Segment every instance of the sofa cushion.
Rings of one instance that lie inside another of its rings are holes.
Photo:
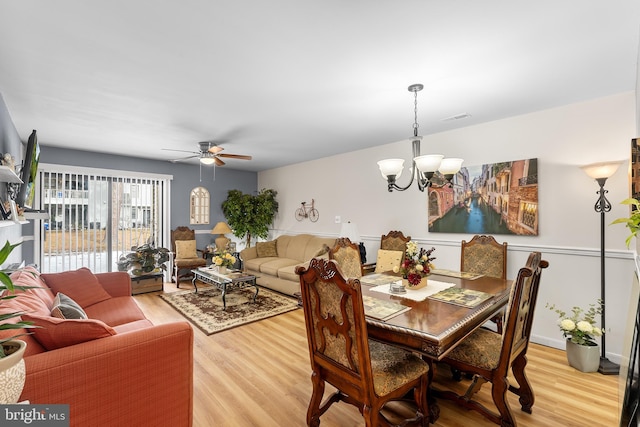
[[[94,274],[87,268],[84,267],[77,270],[55,273],[42,274],[40,276],[54,293],[62,292],[70,297],[84,309],[96,303],[110,299],[111,297],[104,289]]]
[[[144,314],[135,301],[130,295],[125,297],[116,297],[101,302],[85,308],[86,313],[90,319],[98,319],[110,326],[113,327],[145,319]]]
[[[53,305],[54,295],[51,291],[41,279],[40,274],[34,267],[25,267],[25,268],[15,272],[10,275],[12,282],[17,286],[29,286],[33,288],[22,291],[25,294],[31,295],[44,303],[41,307],[46,307],[50,311]]]
[[[87,319],[88,317],[84,310],[74,301],[69,297],[62,293],[58,293],[55,297],[53,307],[51,311],[51,315],[58,318],[65,319]]]
[[[276,245],[276,241],[269,241],[267,242],[260,242],[256,243],[256,249],[258,257],[277,257],[278,255]]]
[[[288,266],[280,268],[277,273],[278,277],[285,280],[295,281],[299,282],[300,278],[295,272],[295,271],[299,266],[303,266],[304,268],[308,268],[310,260],[306,262]]]
[[[278,252],[281,257],[298,260],[300,262],[306,261],[305,256],[305,252],[308,243],[314,236],[307,234],[300,234],[302,235],[289,236],[289,242],[284,253]],[[314,247],[312,254],[309,257],[318,250],[323,246],[321,245]]]
[[[196,240],[175,240],[176,254],[176,258],[180,259],[199,258],[197,253],[196,246]]]
[[[111,336],[116,334],[115,330],[103,322],[93,319],[60,319],[55,317],[24,314],[23,317],[24,320],[33,322],[38,328],[33,329],[33,335],[38,342],[45,348],[49,350],[65,347],[100,338]]]
[[[267,257],[263,258],[256,258],[245,260],[243,261],[245,269],[260,272],[260,267],[261,265],[278,259],[277,257]]]
[[[261,264],[259,272],[262,273],[277,277],[279,270],[284,267],[290,266],[294,266],[300,264],[300,261],[295,259],[281,258],[273,258],[272,260]]]

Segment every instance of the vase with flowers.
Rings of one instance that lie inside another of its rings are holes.
[[[393,272],[402,274],[403,282],[406,288],[414,290],[422,288],[427,285],[427,276],[434,267],[432,261],[436,258],[431,256],[435,248],[428,249],[418,248],[418,244],[414,241],[409,241],[406,245],[407,247],[404,259],[399,267],[394,267]]]
[[[566,340],[566,348],[569,365],[583,372],[596,372],[599,366],[600,358],[599,346],[595,341],[596,338],[601,336],[605,331],[601,328],[596,326],[596,316],[602,314],[602,301],[599,299],[597,304],[590,304],[587,311],[580,307],[574,306],[569,314],[553,305],[548,304],[545,306],[559,315],[558,325]]]
[[[236,258],[230,253],[226,251],[224,251],[215,255],[212,260],[213,264],[218,267],[218,271],[223,274],[226,273],[227,268],[230,268],[234,266],[236,262]]]

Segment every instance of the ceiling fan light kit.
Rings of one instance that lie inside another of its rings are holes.
[[[417,109],[417,93],[425,87],[421,84],[414,84],[408,87],[408,91],[414,92],[414,118],[412,144],[413,157],[410,181],[406,186],[402,187],[396,184],[396,180],[400,177],[404,166],[404,160],[400,159],[386,159],[377,162],[382,175],[387,181],[389,193],[394,190],[403,191],[408,189],[412,184],[415,179],[418,184],[418,189],[422,192],[426,188],[432,185],[432,178],[436,171],[440,172],[449,183],[453,176],[460,170],[463,160],[458,158],[444,158],[444,156],[439,154],[421,155],[420,150],[420,144],[422,137],[418,135]]]

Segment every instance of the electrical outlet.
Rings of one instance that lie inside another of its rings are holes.
[[[341,223],[341,217],[339,216],[335,216],[335,223],[337,224]]]

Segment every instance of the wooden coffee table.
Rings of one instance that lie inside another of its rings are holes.
[[[250,286],[254,286],[256,290],[252,301],[255,303],[259,290],[259,289],[256,283],[256,276],[240,272],[233,272],[222,274],[210,268],[200,268],[192,270],[193,276],[192,282],[196,292],[198,291],[196,282],[199,280],[202,282],[210,284],[221,290],[222,294],[223,309],[226,310],[226,292],[232,290],[245,288]]]

